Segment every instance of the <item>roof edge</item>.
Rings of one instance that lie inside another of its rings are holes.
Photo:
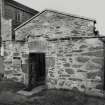
[[[95,23],[96,23],[96,19],[93,19],[86,17],[73,14],[66,13],[57,11],[58,10],[47,9],[45,9],[41,12],[40,12],[32,17],[28,20],[23,23],[19,26],[14,29],[15,32],[17,30],[29,22],[33,19],[37,17],[41,14],[46,11],[49,11],[57,13],[64,15],[70,16],[73,17],[82,19],[92,21]]]
[[[15,32],[17,30],[32,20],[37,17],[44,12],[45,12],[45,10],[41,12],[40,12],[29,19],[14,29]]]
[[[56,13],[60,13],[60,14],[69,16],[82,19],[86,20],[93,21],[93,22],[97,20],[95,18],[91,18],[79,15],[67,13],[65,12],[61,12],[56,10],[50,9],[44,9],[47,11],[55,12]]]
[[[31,8],[30,7],[23,4],[15,0],[4,0],[6,4],[7,2],[8,4],[20,9],[26,12],[31,12],[29,13],[34,14],[39,11],[36,10]]]

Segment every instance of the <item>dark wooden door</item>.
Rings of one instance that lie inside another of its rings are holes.
[[[30,53],[29,56],[29,88],[31,89],[37,86],[45,84],[45,54],[43,53]]]

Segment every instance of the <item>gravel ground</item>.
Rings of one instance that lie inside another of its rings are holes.
[[[83,93],[71,91],[63,90],[45,90],[41,92],[30,97],[23,96],[16,93],[18,91],[23,88],[24,88],[24,85],[17,83],[16,83],[12,81],[3,81],[1,82],[0,83],[0,105],[105,105],[105,99],[103,98],[88,96],[83,94]]]

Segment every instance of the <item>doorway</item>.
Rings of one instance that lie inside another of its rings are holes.
[[[45,76],[46,78],[45,73],[46,75],[45,70],[45,53],[30,53],[29,56],[29,82],[28,86],[29,90],[31,90],[36,87],[40,85],[45,85]]]

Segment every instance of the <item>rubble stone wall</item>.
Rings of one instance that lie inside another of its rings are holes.
[[[104,65],[104,49],[103,42],[96,38],[92,38],[88,39],[75,39],[59,41],[55,41],[49,42],[48,47],[49,51],[48,56],[48,70],[48,84],[49,88],[56,88],[71,89],[75,89],[84,92],[88,92],[95,94],[99,94],[101,93],[103,89]]]
[[[49,89],[50,88],[56,88],[61,89],[59,88],[77,90],[88,93],[100,94],[102,92],[103,88],[103,75],[104,69],[103,71],[104,63],[104,53],[103,42],[99,39],[97,38],[85,38],[89,36],[95,36],[93,29],[94,31],[94,22],[92,21],[87,20],[70,16],[65,15],[58,13],[49,11],[45,11],[36,17],[23,26],[16,30],[16,40],[25,40],[28,45],[30,41],[31,42],[35,42],[36,43],[34,47],[33,46],[34,44],[30,46],[29,50],[26,50],[30,52],[30,48],[32,52],[38,52],[42,51],[42,52],[46,53],[46,73],[47,79],[46,83]],[[43,40],[44,42],[48,44],[44,47],[42,43],[42,47],[38,48],[37,43],[39,39],[39,41]],[[67,37],[71,37],[71,39],[69,40],[59,40],[59,38],[64,38]],[[85,37],[83,38],[76,38],[78,37]],[[53,40],[53,39],[57,39],[58,40]]]
[[[76,36],[74,37],[79,36],[94,36],[94,22],[92,21],[81,18],[75,17],[69,15],[65,15],[63,14],[50,11],[46,11],[42,13],[38,16],[34,18],[26,24],[18,29],[16,31],[16,40],[23,40],[27,38],[29,36],[42,36],[46,38],[56,38],[65,37]]]
[[[16,42],[6,41],[4,44],[4,60],[5,78],[15,80],[13,81],[21,82],[25,84],[29,83],[28,82],[28,78],[27,80],[28,76],[27,74],[28,70],[28,66],[27,68],[28,64],[28,54],[29,56],[28,51],[29,51],[28,49],[28,45],[22,42]]]
[[[72,39],[71,37],[71,40],[63,40],[49,41],[45,40],[46,46],[43,46],[39,48],[38,45],[39,47],[40,39],[39,42],[35,39],[34,43],[37,43],[33,50],[32,51],[33,46],[29,46],[33,44],[30,44],[30,42],[23,43],[21,42],[6,42],[4,54],[5,74],[6,78],[9,78],[19,82],[21,82],[27,85],[28,83],[28,56],[30,52],[35,52],[33,53],[40,52],[44,52],[46,56],[46,81],[47,79],[46,83],[48,87],[48,88],[69,89],[79,90],[79,91],[91,93],[91,92],[95,94],[99,94],[101,93],[103,89],[104,65],[104,48],[103,43],[100,39],[96,38],[87,38],[89,39],[83,38],[79,38],[81,39],[76,38]]]

